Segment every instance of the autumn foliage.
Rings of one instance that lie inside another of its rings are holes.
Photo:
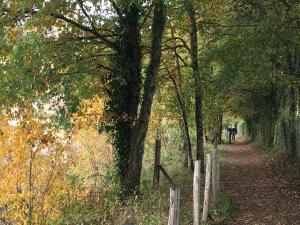
[[[101,116],[101,101],[97,98],[92,101],[83,101],[81,116],[74,114],[76,132],[71,131],[68,133],[64,130],[51,126],[48,120],[44,118],[34,110],[15,108],[8,112],[3,113],[0,119],[1,134],[0,141],[0,219],[5,224],[46,224],[50,221],[61,224],[66,216],[75,217],[76,211],[74,207],[84,203],[92,208],[94,203],[105,207],[105,199],[101,191],[108,188],[112,188],[113,182],[104,182],[108,173],[113,174],[112,168],[108,166],[114,163],[111,146],[108,142],[107,136],[101,135],[93,127],[87,128],[87,125],[96,124]],[[84,114],[90,114],[90,116],[84,116]],[[92,109],[98,108],[97,112]]]

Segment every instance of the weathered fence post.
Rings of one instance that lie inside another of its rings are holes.
[[[193,197],[194,215],[194,225],[199,225],[200,223],[200,185],[201,163],[200,165],[201,161],[200,160],[196,160],[195,163],[194,171],[193,188]]]
[[[212,159],[211,154],[207,154],[206,169],[205,187],[204,196],[203,210],[202,221],[205,222],[207,221],[208,215],[209,200],[210,190],[211,172],[211,165]]]
[[[169,218],[168,225],[179,225],[180,215],[180,189],[178,188],[170,188],[170,201]]]
[[[218,201],[219,184],[218,179],[219,179],[218,168],[219,168],[218,151],[217,147],[216,146],[213,148],[212,165],[212,201],[213,205],[216,205]]]
[[[157,190],[159,186],[160,178],[160,164],[161,148],[161,140],[159,139],[156,140],[155,149],[155,156],[154,167],[153,182],[153,186],[152,186],[154,190]]]

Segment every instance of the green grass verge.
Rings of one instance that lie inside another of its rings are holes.
[[[152,176],[153,170],[148,170],[143,172],[142,189],[143,196],[140,198],[133,199],[127,202],[128,208],[130,208],[133,217],[139,225],[164,225],[168,223],[169,203],[169,195],[170,185],[166,179],[162,176],[159,191],[151,191]],[[176,184],[181,190],[181,200],[180,223],[182,225],[188,225],[193,224],[193,198],[192,194],[193,176],[193,172],[188,169],[181,166],[181,162],[177,161],[169,166],[165,165],[166,170],[173,179]],[[218,204],[214,207],[210,206],[209,212],[213,219],[213,220],[210,219],[207,224],[217,225],[220,224],[225,224],[225,222],[228,218],[230,214],[231,204],[231,199],[220,192]],[[224,145],[220,146],[221,154],[220,153],[221,161],[221,169],[224,170],[224,153],[223,155]],[[204,175],[201,176],[201,197],[203,197],[204,183]],[[210,152],[210,147],[206,149],[206,153]]]

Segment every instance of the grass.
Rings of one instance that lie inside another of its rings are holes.
[[[159,191],[151,191],[152,177],[152,170],[148,170],[144,172],[142,183],[142,190],[143,196],[140,198],[136,198],[127,202],[127,211],[130,211],[130,214],[129,218],[135,218],[134,220],[140,225],[164,225],[168,223],[169,203],[169,195],[170,185],[166,179],[162,176]],[[167,171],[174,181],[177,186],[181,189],[181,202],[180,221],[180,225],[188,225],[193,224],[193,198],[192,194],[193,174],[189,169],[181,167],[181,161],[177,161],[170,165],[165,167]],[[210,206],[209,212],[213,219],[206,224],[218,225],[216,224],[224,224],[230,213],[231,203],[230,199],[222,193],[220,193],[218,204],[214,207]],[[204,175],[201,176],[201,197],[203,197],[204,183]],[[222,159],[224,156],[222,153],[221,155]],[[221,150],[225,147],[221,146]],[[209,150],[205,151],[209,153]]]
[[[212,214],[215,219],[211,224],[218,225],[225,225],[227,220],[229,217],[231,210],[232,206],[232,202],[230,198],[222,193],[220,193],[219,200],[217,207],[213,208],[210,209],[210,210]]]

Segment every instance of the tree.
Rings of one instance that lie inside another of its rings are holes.
[[[199,67],[198,50],[199,49],[198,44],[198,32],[196,20],[196,11],[194,7],[193,1],[188,1],[184,4],[186,4],[186,9],[189,17],[190,27],[190,51],[192,64],[191,66],[193,70],[193,74],[195,83],[195,110],[196,126],[197,140],[196,155],[196,159],[202,161],[201,166],[201,171],[204,172],[204,155],[203,132],[203,127],[202,104],[202,98],[201,79]]]
[[[1,209],[0,220],[5,224],[13,224],[17,223],[30,224],[44,224],[48,218],[58,218],[60,215],[60,207],[57,203],[68,187],[68,182],[66,181],[65,172],[72,161],[70,156],[68,143],[65,144],[63,140],[57,137],[59,130],[46,126],[45,121],[34,113],[34,110],[28,111],[22,108],[8,111],[1,117],[0,123],[1,125],[0,144],[0,177],[1,181],[0,188],[0,203]]]
[[[14,102],[33,101],[38,93],[39,98],[46,97],[46,99],[60,95],[66,105],[60,111],[59,118],[68,116],[70,112],[76,111],[80,99],[101,93],[108,95],[107,109],[111,114],[110,126],[113,134],[122,191],[125,195],[131,195],[139,189],[140,175],[142,163],[144,141],[147,132],[156,78],[160,65],[161,45],[166,17],[166,6],[163,0],[153,2],[131,1],[106,2],[98,1],[89,4],[85,1],[79,0],[60,4],[55,1],[38,1],[34,3],[28,2],[24,3],[17,1],[11,4],[5,3],[1,10],[4,16],[2,24],[6,31],[7,37],[10,31],[19,29],[20,33],[5,44],[13,46],[27,44],[32,48],[34,52],[26,52],[24,46],[18,54],[12,52],[14,57],[2,64],[2,73],[7,75],[3,77],[1,84],[5,86],[13,80],[27,81],[25,87],[17,87],[16,96],[11,96],[11,91],[2,94],[3,99],[13,99]],[[142,39],[151,36],[149,58],[145,57],[145,53],[142,48]],[[141,36],[141,32],[151,15],[153,16],[151,28],[151,34],[145,37]],[[12,70],[14,64],[19,65],[21,61],[23,66],[19,67],[18,72]],[[145,73],[141,70],[147,59],[149,62]],[[61,54],[56,54],[55,48],[61,50]],[[32,36],[36,37],[35,42],[32,41]],[[36,48],[37,44],[41,48]],[[9,104],[13,103],[5,101]]]
[[[129,195],[139,190],[143,154],[144,150],[144,143],[146,136],[151,112],[151,108],[155,87],[156,78],[159,69],[161,54],[161,46],[166,16],[164,1],[158,1],[154,3],[154,15],[152,26],[152,40],[149,64],[146,71],[145,76],[142,100],[140,105],[142,79],[141,66],[141,52],[139,24],[139,10],[137,5],[131,4],[124,13],[125,17],[121,18],[120,25],[120,37],[118,37],[118,44],[119,48],[115,57],[116,61],[114,62],[115,68],[113,75],[113,84],[109,92],[110,100],[109,105],[113,114],[117,116],[114,125],[114,141],[118,159],[118,168],[120,173],[122,189],[125,195]],[[137,112],[140,106],[140,113]]]
[[[236,117],[242,117],[246,122],[248,128],[249,136],[267,148],[273,147],[281,149],[293,158],[297,150],[295,138],[298,132],[295,128],[295,117],[294,108],[297,97],[295,90],[299,89],[298,81],[299,77],[295,66],[298,58],[294,50],[299,48],[299,42],[296,34],[297,24],[296,14],[297,8],[294,2],[271,1],[267,2],[252,2],[244,1],[234,4],[234,10],[228,15],[227,19],[222,19],[222,24],[211,21],[204,26],[211,33],[218,33],[217,39],[210,46],[202,57],[210,62],[205,70],[212,69],[217,76],[211,79],[213,83],[211,87],[214,93],[219,93],[216,97],[223,96],[223,111],[227,112]],[[211,95],[205,89],[205,94]]]

